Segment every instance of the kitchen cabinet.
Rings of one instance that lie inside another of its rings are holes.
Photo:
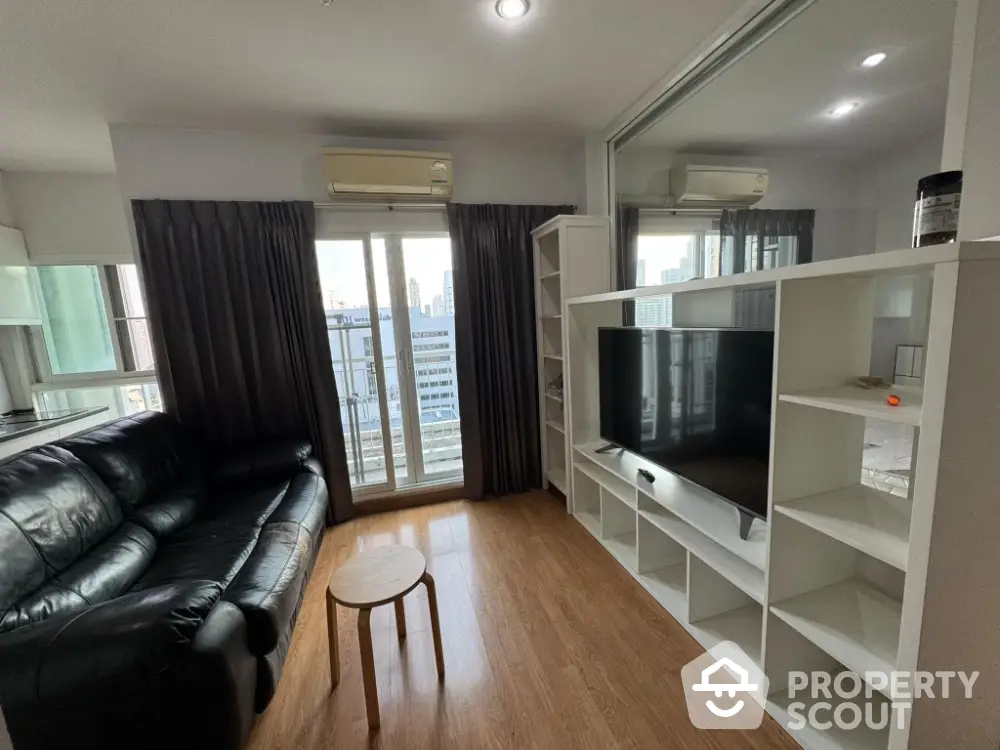
[[[23,233],[16,229],[0,226],[0,325],[41,325],[41,316],[32,279]]]

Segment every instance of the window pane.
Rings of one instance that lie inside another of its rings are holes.
[[[412,484],[413,478],[409,476],[407,457],[409,446],[403,423],[402,384],[400,377],[400,361],[397,354],[392,304],[390,292],[386,238],[375,236],[371,238],[373,272],[380,327],[391,436],[393,460],[397,485]]]
[[[53,374],[72,374],[117,370],[109,325],[100,282],[99,269],[95,266],[43,266],[36,268],[43,310],[43,336]]]
[[[146,317],[142,288],[139,279],[136,264],[123,264],[117,266],[117,273],[124,304],[124,317],[139,318]]]
[[[369,308],[363,243],[359,240],[343,241],[318,241],[316,245],[322,292],[326,313],[328,335],[340,402],[340,418],[347,448],[348,465],[353,486],[385,483],[387,479],[382,425],[376,378],[371,317]],[[381,326],[383,347],[392,340],[391,322],[382,321]],[[393,436],[402,431],[393,425]],[[393,382],[387,372],[387,385]]]
[[[148,321],[144,317],[117,321],[119,337],[125,356],[126,370],[142,372],[154,371],[155,365],[149,331]]]
[[[108,420],[132,415],[146,410],[163,411],[159,388],[155,382],[135,385],[53,391],[48,391],[36,394],[35,398],[37,408],[44,410],[63,410],[107,406],[110,410],[104,414]]]
[[[697,234],[679,234],[639,235],[638,243],[636,287],[643,287],[674,283],[689,280],[697,275]],[[663,297],[642,299],[635,301],[635,321],[637,326],[672,326],[672,295]]]
[[[404,237],[402,241],[403,260],[406,274],[410,324],[424,466],[424,474],[438,478],[449,475],[460,476],[463,469],[458,391],[455,377],[456,363],[453,275],[451,241],[448,237],[426,238]]]

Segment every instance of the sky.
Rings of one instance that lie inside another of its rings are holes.
[[[693,235],[639,235],[637,259],[645,261],[645,285],[657,285],[661,283],[661,275],[663,271],[679,268],[682,260],[686,257],[689,252],[694,252]]]
[[[324,299],[328,304],[331,299],[347,308],[367,307],[368,302],[362,240],[339,241],[317,241],[317,255]],[[403,238],[403,256],[406,280],[415,279],[420,286],[421,306],[430,305],[435,295],[443,294],[444,274],[452,268],[451,243],[448,237],[429,238]],[[379,307],[390,307],[385,241],[375,237],[372,241],[372,253],[378,303]]]

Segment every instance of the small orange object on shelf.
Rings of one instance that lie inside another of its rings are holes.
[[[898,395],[894,394],[890,394],[886,400],[888,405],[894,407],[898,407],[901,403],[901,399]]]

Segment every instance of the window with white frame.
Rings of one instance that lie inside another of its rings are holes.
[[[718,229],[711,220],[703,218],[641,216],[637,248],[636,287],[655,286],[720,275],[720,238]],[[635,304],[636,326],[670,326],[673,319],[672,297],[668,296],[638,300]]]
[[[35,353],[41,382],[50,382],[59,379],[106,379],[129,373],[153,373],[154,364],[140,281],[134,264],[112,265],[65,265],[36,267],[39,300],[42,314],[42,325],[35,337]]]
[[[145,410],[162,408],[155,376],[153,354],[139,274],[134,264],[96,265],[45,265],[34,267],[43,325],[30,330],[36,373],[34,392],[36,406],[48,410],[108,406],[112,417],[123,416]]]

